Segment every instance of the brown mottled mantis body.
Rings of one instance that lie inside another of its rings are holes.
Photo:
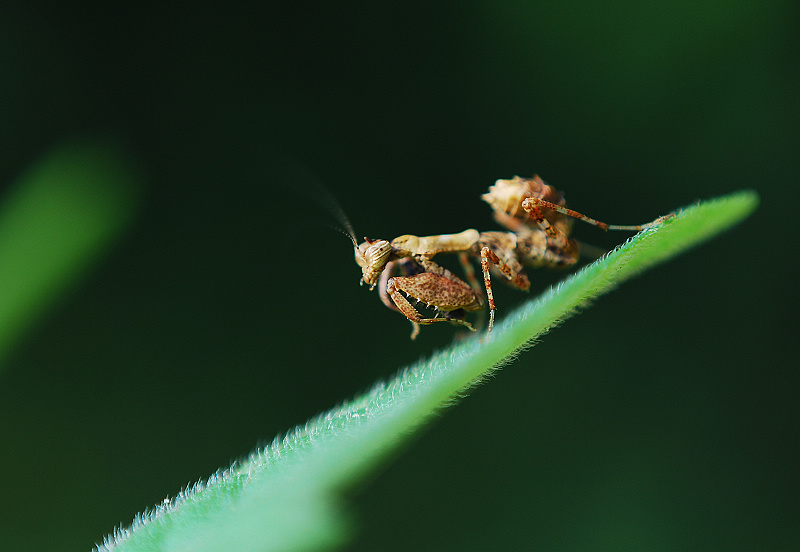
[[[509,180],[498,180],[482,198],[493,207],[495,220],[509,231],[482,232],[470,228],[460,233],[420,237],[412,235],[401,236],[391,241],[366,239],[358,245],[351,230],[350,235],[355,247],[356,262],[362,267],[361,284],[368,284],[372,290],[378,284],[381,298],[386,306],[403,314],[413,324],[412,339],[418,334],[420,325],[448,322],[476,331],[464,318],[467,311],[476,311],[483,307],[483,293],[474,276],[468,256],[480,259],[490,316],[488,330],[492,331],[496,308],[493,296],[490,273],[500,274],[514,287],[526,291],[530,284],[522,266],[565,268],[577,263],[580,245],[569,237],[573,220],[578,219],[606,230],[626,230],[635,231],[655,225],[666,217],[647,224],[631,226],[609,225],[567,208],[562,193],[535,176],[532,180],[515,177]],[[444,253],[457,253],[467,275],[468,283],[433,261],[433,256]],[[407,298],[422,302],[437,311],[435,318],[423,317]]]

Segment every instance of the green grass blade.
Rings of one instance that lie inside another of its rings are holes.
[[[745,191],[683,209],[661,225],[641,232],[600,260],[575,273],[556,288],[527,303],[499,323],[491,336],[484,335],[454,346],[399,372],[395,377],[347,403],[312,420],[238,464],[137,519],[131,528],[117,532],[99,550],[134,551],[217,551],[324,550],[344,541],[352,528],[337,501],[336,491],[357,481],[427,419],[499,365],[599,295],[610,290],[623,281],[719,233],[747,217],[759,203],[755,192]]]
[[[74,143],[62,146],[46,155],[17,179],[0,201],[0,363],[4,359],[20,336],[43,314],[47,307],[84,273],[91,263],[132,219],[138,189],[129,165],[113,148],[99,145]]]

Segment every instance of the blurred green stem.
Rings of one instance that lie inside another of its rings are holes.
[[[116,149],[106,145],[85,143],[71,143],[61,146],[46,155],[18,178],[0,201],[0,366],[17,341],[43,314],[47,308],[85,273],[92,263],[132,220],[139,186],[130,165]]]

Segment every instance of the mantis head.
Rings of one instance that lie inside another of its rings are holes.
[[[362,267],[362,277],[360,283],[369,285],[371,290],[375,286],[389,259],[392,249],[391,244],[385,240],[371,240],[365,237],[366,241],[358,245],[354,244],[355,258],[358,265]]]

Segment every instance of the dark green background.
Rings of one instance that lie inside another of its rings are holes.
[[[452,327],[424,328],[417,342],[408,341],[409,324],[360,286],[348,240],[326,227],[331,218],[308,198],[313,174],[340,200],[359,233],[377,237],[495,228],[479,196],[496,178],[537,173],[566,192],[572,206],[608,222],[638,223],[697,200],[752,186],[763,196],[760,210],[742,226],[623,287],[556,331],[435,423],[391,464],[349,496],[361,529],[351,549],[714,550],[796,550],[799,545],[797,295],[789,273],[796,264],[800,120],[800,13],[796,1],[727,2],[394,2],[193,6],[176,3],[3,3],[0,12],[0,182],[9,183],[44,151],[66,138],[89,136],[123,143],[146,176],[145,198],[134,228],[110,256],[21,343],[0,376],[0,541],[7,550],[87,550],[120,523],[293,426],[451,341]],[[609,248],[626,236],[576,227],[580,239]],[[524,297],[514,290],[497,291],[501,317]],[[562,276],[533,272],[534,288],[542,289]]]

